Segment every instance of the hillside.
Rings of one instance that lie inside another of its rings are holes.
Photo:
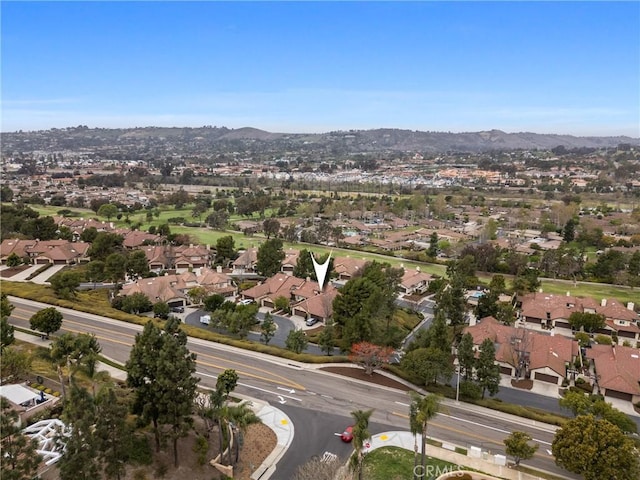
[[[352,153],[403,151],[428,153],[501,151],[547,149],[562,145],[568,149],[614,147],[620,144],[640,145],[640,139],[622,136],[614,137],[579,137],[567,135],[526,133],[508,133],[498,130],[456,133],[448,132],[430,132],[394,129],[384,129],[337,131],[315,134],[293,133],[274,133],[250,127],[231,129],[224,127],[178,128],[152,127],[121,129],[109,129],[80,127],[29,132],[6,132],[0,134],[3,155],[10,155],[20,152],[77,150],[96,148],[133,148],[144,151],[168,149],[176,153],[192,153],[200,151],[225,151],[250,148],[265,151],[310,150],[331,152]]]

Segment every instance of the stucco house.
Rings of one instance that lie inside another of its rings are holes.
[[[567,376],[567,368],[572,367],[580,354],[577,341],[562,336],[538,332],[524,328],[518,328],[502,324],[493,317],[485,317],[473,326],[464,328],[464,332],[472,334],[474,346],[478,348],[486,338],[491,339],[496,346],[496,362],[500,367],[500,372],[513,378],[529,378],[536,381],[560,385]]]
[[[590,361],[594,374],[593,379],[594,393],[599,393],[605,396],[629,401],[635,404],[640,401],[640,351],[636,348],[613,345],[596,344],[586,350],[586,356]]]

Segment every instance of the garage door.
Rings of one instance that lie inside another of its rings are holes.
[[[616,391],[610,390],[606,390],[605,395],[607,397],[615,398],[625,400],[631,402],[632,400],[632,394]]]
[[[263,304],[265,307],[272,308],[274,307],[274,303],[272,301],[264,299]]]
[[[535,375],[534,379],[549,383],[556,384],[558,383],[558,377],[551,375],[538,372],[536,372]]]

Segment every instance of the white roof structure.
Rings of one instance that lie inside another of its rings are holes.
[[[42,456],[46,465],[49,466],[57,462],[64,452],[64,439],[61,443],[60,438],[68,435],[68,428],[62,421],[55,419],[50,419],[37,422],[22,430],[22,434],[34,439],[39,443],[36,452]]]
[[[12,403],[19,405],[33,401],[40,398],[40,393],[34,391],[19,384],[0,385],[0,396],[4,397]]]

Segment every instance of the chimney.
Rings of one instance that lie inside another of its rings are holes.
[[[567,298],[568,297],[570,296],[570,292],[568,290],[566,293]]]
[[[601,305],[602,307],[606,307],[607,305],[607,299],[605,298],[604,297],[601,301]]]
[[[628,310],[634,311],[635,306],[634,302],[628,302],[627,307]]]
[[[222,273],[222,266],[218,265],[216,268],[217,273]]]
[[[417,266],[416,269],[417,272],[421,272],[421,270],[420,266]]]

